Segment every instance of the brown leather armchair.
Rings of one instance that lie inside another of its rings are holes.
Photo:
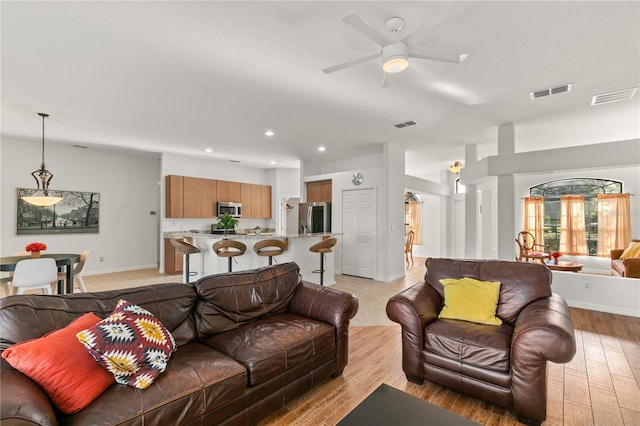
[[[392,297],[387,304],[387,316],[402,326],[402,366],[408,380],[420,384],[425,379],[452,389],[515,411],[520,421],[535,425],[546,419],[546,361],[558,363],[570,362],[576,351],[574,330],[567,304],[562,297],[551,292],[552,273],[544,265],[529,263],[488,260],[462,260],[429,258],[426,262],[425,280]],[[444,291],[439,279],[469,277],[485,281],[501,281],[501,286],[496,316],[503,320],[503,325],[487,325],[458,320],[438,319],[438,315],[443,306]]]
[[[619,259],[625,249],[614,249],[610,251],[611,261],[611,271],[613,276],[632,278],[640,278],[640,257],[631,257],[624,259]],[[640,242],[640,240],[635,239],[631,242]]]

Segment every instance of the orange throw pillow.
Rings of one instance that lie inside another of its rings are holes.
[[[114,382],[114,377],[97,363],[76,338],[77,333],[98,323],[102,320],[93,313],[88,313],[73,321],[63,329],[54,331],[42,337],[18,343],[6,349],[2,355],[12,367],[26,375],[40,385],[60,411],[69,414],[79,411],[87,406]]]

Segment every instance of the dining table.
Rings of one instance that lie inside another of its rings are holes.
[[[39,257],[44,258],[53,258],[56,262],[59,271],[65,270],[65,277],[64,284],[62,281],[58,281],[58,286],[57,290],[58,294],[73,293],[73,274],[74,264],[80,260],[80,254],[72,253],[44,253]],[[10,272],[15,270],[17,263],[22,260],[32,259],[32,256],[28,255],[21,255],[19,256],[9,256],[0,258],[0,271]]]

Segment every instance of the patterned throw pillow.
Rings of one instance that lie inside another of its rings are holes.
[[[79,332],[76,336],[94,358],[105,368],[114,375],[116,382],[141,389],[145,389],[150,386],[165,369],[172,353],[176,350],[176,344],[172,335],[152,313],[138,306],[121,299],[111,315],[90,328]]]

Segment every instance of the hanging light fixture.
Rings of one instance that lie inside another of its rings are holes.
[[[459,175],[460,171],[463,167],[462,163],[459,161],[455,161],[453,165],[448,168],[449,171],[458,175]]]
[[[42,161],[40,169],[33,171],[31,174],[36,181],[37,185],[36,190],[29,196],[25,196],[21,197],[22,200],[30,204],[38,206],[51,206],[61,201],[63,197],[58,197],[54,196],[49,193],[49,184],[54,175],[46,169],[44,151],[45,147],[44,136],[44,119],[50,115],[43,113],[38,113],[38,115],[42,117]]]

